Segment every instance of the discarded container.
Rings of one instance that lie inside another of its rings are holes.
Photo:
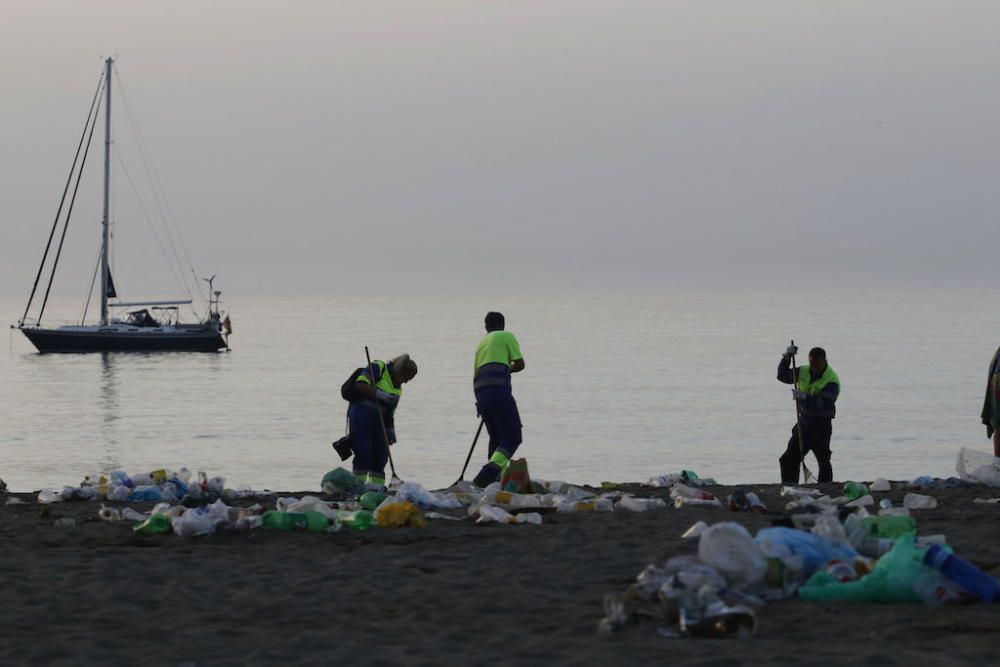
[[[878,516],[886,517],[891,516],[910,516],[910,510],[904,507],[892,507],[884,509],[879,509]]]
[[[708,528],[708,524],[704,521],[698,521],[686,530],[681,536],[682,539],[690,539],[700,537],[704,530]]]
[[[65,498],[61,490],[49,489],[44,489],[39,492],[37,500],[42,504],[49,504],[63,502]]]
[[[134,532],[145,534],[157,534],[168,533],[172,531],[171,522],[170,518],[163,514],[153,514],[144,522],[134,527]]]
[[[884,478],[878,478],[869,486],[870,491],[877,492],[886,492],[891,491],[891,483]]]
[[[849,502],[844,506],[849,507],[866,507],[873,506],[875,503],[873,496],[869,494],[866,494]]]
[[[960,587],[984,601],[989,602],[997,601],[1000,596],[1000,590],[995,579],[970,563],[936,545],[931,545],[923,559],[924,564],[937,570]]]
[[[911,510],[920,509],[931,509],[936,508],[938,504],[936,499],[930,496],[912,493],[908,493],[904,496],[903,503],[903,507]]]
[[[734,638],[747,639],[756,636],[757,624],[755,612],[749,607],[742,605],[728,606],[720,603],[706,607],[704,612],[697,615],[697,620],[693,619],[689,608],[682,606],[681,623],[681,631],[694,637],[717,638]]]
[[[76,524],[76,520],[71,517],[62,517],[57,519],[53,522],[53,526],[66,528],[67,527],[74,527]]]
[[[360,531],[364,531],[374,527],[376,523],[372,512],[365,510],[357,510],[355,511],[337,511],[337,520],[342,524],[352,529]]]
[[[722,507],[722,503],[717,498],[713,498],[710,500],[679,496],[675,498],[673,503],[676,508],[681,508],[687,506],[703,506]]]
[[[666,508],[667,504],[664,500],[657,498],[636,498],[625,494],[615,505],[615,509],[626,510],[636,512],[644,512],[649,510]]]
[[[855,500],[869,494],[869,491],[866,485],[858,482],[848,482],[844,484],[843,491],[843,495],[850,500]]]
[[[557,506],[557,511],[561,513],[594,512],[609,512],[614,510],[613,502],[609,499],[605,498],[597,498],[597,499],[578,501],[569,501],[561,503]]]
[[[892,508],[892,501],[888,498],[884,498],[880,500],[879,505],[880,509],[888,509]]]
[[[119,521],[123,518],[119,509],[106,507],[102,505],[102,506],[98,513],[98,517],[102,520],[111,522],[115,521]]]
[[[897,539],[903,535],[916,532],[916,520],[909,516],[879,516],[877,517],[867,517],[862,519],[862,524],[868,536],[893,539]]]
[[[262,528],[287,531],[296,530],[303,530],[311,532],[328,532],[331,525],[330,519],[317,512],[294,513],[290,512],[268,511],[263,514]]]
[[[121,512],[121,517],[123,520],[140,521],[145,521],[148,517],[144,514],[137,511],[131,508],[125,507]]]

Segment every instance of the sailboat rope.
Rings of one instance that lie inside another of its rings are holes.
[[[22,326],[26,319],[38,287],[58,224],[70,185],[72,181],[85,137],[92,118],[96,112],[95,107],[99,107],[100,94],[103,88],[104,74],[103,69],[102,71],[81,136],[56,214],[31,292],[20,322]],[[41,319],[41,314],[39,314],[39,324]]]
[[[73,191],[66,214],[62,231],[43,300],[39,311],[38,322],[40,324],[47,303],[62,250],[75,203],[87,158],[98,119],[100,103],[97,104],[88,135]]]
[[[151,157],[151,153],[129,99],[117,68],[113,65],[116,80],[125,111],[134,136],[143,168],[150,186],[168,244],[173,252],[179,272],[184,276],[183,265],[187,265],[194,280],[195,292],[201,301],[201,295],[197,285],[198,279],[185,242],[156,167]],[[193,298],[190,286],[182,277],[174,275],[187,296]]]

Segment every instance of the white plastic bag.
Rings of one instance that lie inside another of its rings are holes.
[[[1000,487],[1000,459],[988,453],[972,450],[965,448],[960,448],[957,458],[956,470],[962,480],[984,484],[993,487]]]
[[[698,555],[701,561],[713,567],[725,576],[727,580],[737,588],[745,587],[763,579],[766,575],[768,566],[766,558],[747,530],[742,525],[732,522],[722,522],[711,526],[704,531],[699,540]]]

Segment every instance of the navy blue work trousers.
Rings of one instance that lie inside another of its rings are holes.
[[[489,437],[488,457],[498,450],[510,459],[522,441],[522,426],[518,411],[516,402],[509,388],[505,387],[487,387],[475,391],[477,409],[485,424]]]
[[[366,405],[350,404],[348,411],[349,429],[353,442],[354,453],[353,470],[356,475],[363,475],[370,472],[383,477],[388,457],[388,448],[384,438],[377,411],[374,407]]]

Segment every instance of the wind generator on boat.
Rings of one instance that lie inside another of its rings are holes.
[[[24,314],[16,326],[41,352],[154,351],[194,351],[213,352],[228,348],[228,338],[231,332],[230,318],[219,311],[220,291],[214,290],[214,276],[206,280],[209,289],[206,317],[194,323],[181,323],[179,306],[193,304],[193,298],[168,300],[119,300],[109,265],[111,161],[112,142],[111,115],[113,59],[108,57],[100,78],[45,250]],[[92,139],[99,116],[102,90],[104,94],[104,124],[105,128],[102,235],[99,261],[92,278],[83,316],[78,323],[54,327],[42,327],[42,319],[47,303]],[[61,234],[56,248],[46,289],[36,319],[28,318],[70,190],[75,174],[75,185],[70,196]],[[100,273],[100,323],[86,324],[86,317],[98,269]],[[177,279],[184,274],[171,265]],[[113,315],[113,309],[126,309],[119,315]],[[183,242],[175,229],[175,234],[183,248]],[[182,282],[184,289],[193,294]],[[131,112],[126,100],[126,110]],[[137,139],[142,146],[140,134]]]

